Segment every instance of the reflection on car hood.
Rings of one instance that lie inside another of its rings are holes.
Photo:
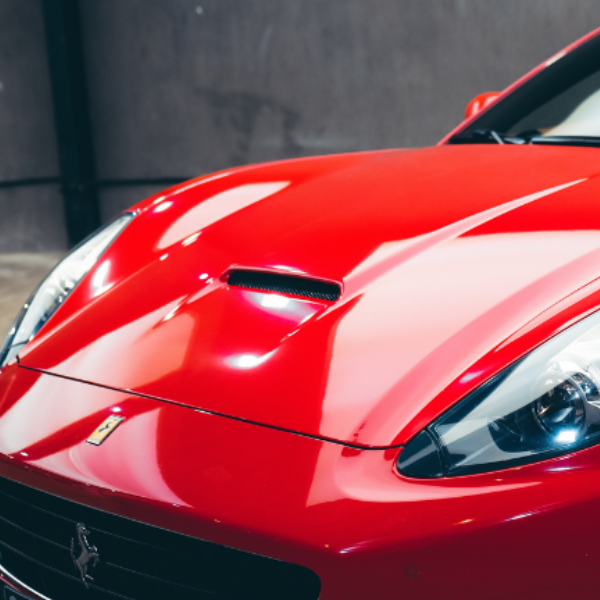
[[[414,151],[392,151],[283,162],[232,171],[198,179],[139,204],[139,215],[20,358],[23,366],[173,401],[208,411],[297,432],[365,446],[388,446],[412,417],[477,360],[545,309],[600,275],[600,235],[597,204],[599,163],[596,149],[499,146],[448,146]],[[222,275],[234,265],[334,280],[344,285],[340,300],[331,302],[228,286]]]

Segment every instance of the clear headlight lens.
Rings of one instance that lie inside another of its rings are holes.
[[[595,313],[547,342],[464,399],[410,441],[399,456],[397,467],[402,474],[413,477],[439,477],[484,472],[537,461],[559,455],[600,442],[600,313]]]
[[[103,253],[134,217],[134,213],[129,213],[120,217],[101,229],[74,249],[50,274],[39,286],[19,314],[0,351],[0,368],[15,356],[26,343],[30,341],[95,264]]]

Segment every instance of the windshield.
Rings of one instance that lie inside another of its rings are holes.
[[[555,61],[489,110],[462,131],[451,138],[448,143],[502,143],[506,141],[513,143],[567,143],[575,145],[600,145],[600,37],[595,37],[583,45]]]

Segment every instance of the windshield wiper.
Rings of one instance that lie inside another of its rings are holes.
[[[535,136],[530,139],[530,143],[534,144],[545,145],[577,146],[586,147],[600,147],[600,138],[589,136]]]
[[[478,129],[473,131],[461,133],[452,137],[448,143],[455,144],[513,144],[522,145],[526,144],[568,146],[591,147],[600,147],[600,137],[586,136],[542,136],[538,130],[530,130],[514,135],[510,135],[490,129]]]
[[[451,138],[450,143],[457,144],[498,144],[502,145],[507,144],[515,144],[519,145],[526,144],[528,140],[518,136],[510,136],[504,133],[501,133],[491,129],[478,129],[471,132],[457,134]]]

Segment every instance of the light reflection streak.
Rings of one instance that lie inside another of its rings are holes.
[[[202,179],[201,181],[197,181],[181,188],[172,193],[171,196],[178,195],[196,187],[203,185],[212,181],[220,179],[229,176],[232,172],[226,172],[218,174]]]
[[[171,207],[174,204],[173,201],[167,201],[160,204],[153,210],[153,213],[159,213],[164,211]]]
[[[378,278],[387,275],[391,270],[412,259],[419,257],[424,253],[443,243],[453,240],[479,226],[515,209],[589,180],[584,178],[528,195],[524,197],[498,205],[421,236],[409,239],[384,244],[362,263],[345,279],[345,296],[350,297],[355,295]]]
[[[290,185],[290,181],[256,183],[237,186],[219,193],[193,206],[173,222],[160,239],[157,246],[160,250],[187,238],[194,232],[198,232],[211,225],[257,202],[277,193]],[[185,188],[178,192],[184,192]],[[193,184],[192,187],[199,184]]]
[[[275,314],[282,318],[293,322],[299,325],[304,323],[318,313],[323,311],[323,305],[316,301],[295,298],[273,293],[263,293],[243,290],[241,293],[245,300],[252,304]]]
[[[505,520],[508,521],[513,521],[518,520],[529,517],[530,516],[532,516],[536,513],[531,512],[527,512],[525,513],[520,514]]]
[[[262,306],[267,308],[284,309],[287,307],[290,302],[290,299],[284,296],[279,295],[275,294],[264,294],[261,302]]]
[[[283,265],[272,265],[270,268],[287,271],[289,272],[301,274],[306,274],[306,272],[297,268],[292,267]]]
[[[113,287],[113,283],[107,284],[106,282],[110,270],[111,264],[110,260],[106,260],[97,267],[91,282],[94,298],[104,293]]]
[[[467,373],[460,379],[461,384],[462,383],[466,383],[475,379],[480,376],[482,372],[480,371],[471,371]]]
[[[170,320],[176,315],[178,308],[179,310],[179,305],[172,310],[164,317],[162,321],[165,322]]]
[[[166,483],[161,472],[157,455],[157,443],[159,419],[162,408],[128,418],[115,433],[111,435],[110,444],[103,445],[103,459],[98,461],[85,445],[78,445],[67,451],[73,471],[72,476],[76,479],[84,478],[94,485],[115,488],[137,496],[184,506],[188,506]],[[62,458],[63,468],[67,465],[67,461]]]
[[[389,270],[366,290],[356,305],[340,322],[334,340],[331,365],[324,402],[321,429],[331,436],[347,439],[366,418],[367,424],[360,434],[372,444],[374,435],[387,442],[432,398],[473,365],[487,351],[519,329],[531,314],[539,314],[555,296],[557,300],[565,296],[565,289],[595,269],[600,251],[600,231],[557,231],[459,237]],[[370,411],[377,411],[378,419]]]
[[[66,384],[62,379],[47,377],[37,380],[25,395],[5,413],[0,424],[0,453],[12,454],[33,446],[46,439],[50,432],[58,431],[88,416],[92,405],[94,411],[106,409],[115,403],[113,398],[100,389],[90,385],[85,391],[87,401],[81,402],[80,384]],[[59,404],[50,400],[58,399]]]
[[[559,60],[563,58],[567,54],[565,51],[561,51],[546,61],[545,66],[546,67],[548,67],[555,63]]]
[[[131,389],[141,384],[146,385],[160,379],[166,374],[180,369],[189,350],[189,343],[193,333],[195,321],[194,317],[188,313],[181,313],[177,318],[164,323],[163,317],[185,301],[185,296],[172,301],[105,335],[78,350],[56,366],[57,372],[77,372],[81,379],[96,380],[99,371],[105,373],[116,387]],[[114,348],[128,347],[128,361],[114,361]]]
[[[274,350],[264,355],[260,356],[249,354],[236,355],[227,359],[228,364],[234,367],[241,369],[247,369],[254,368],[262,364],[268,360],[276,351]]]
[[[195,242],[199,237],[200,236],[200,232],[196,232],[181,242],[182,246],[187,246]]]

